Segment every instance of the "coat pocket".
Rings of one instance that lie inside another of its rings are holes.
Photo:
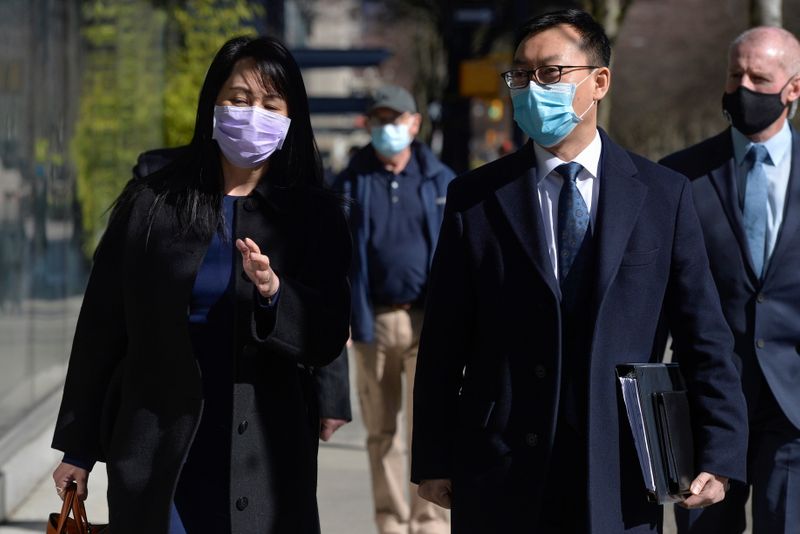
[[[463,395],[459,397],[459,420],[465,428],[478,429],[487,429],[495,406],[495,402],[490,400],[473,398],[468,396]]]

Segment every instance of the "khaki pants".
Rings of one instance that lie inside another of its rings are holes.
[[[367,447],[370,464],[376,523],[381,534],[448,534],[450,530],[447,511],[418,497],[416,485],[409,482],[406,453],[410,448],[412,413],[412,396],[417,352],[423,311],[377,308],[375,318],[375,341],[371,343],[354,343],[358,394],[364,422],[367,432]],[[397,423],[402,404],[402,375],[406,373],[406,444],[401,438]],[[406,489],[410,492],[410,505],[406,500]]]

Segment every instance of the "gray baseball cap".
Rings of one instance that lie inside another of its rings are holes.
[[[414,99],[408,91],[401,87],[393,85],[387,85],[377,89],[373,95],[371,103],[367,111],[367,115],[380,108],[388,108],[401,113],[407,112],[412,113],[417,113],[417,108]]]

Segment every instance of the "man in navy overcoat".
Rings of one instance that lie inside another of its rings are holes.
[[[800,166],[800,138],[786,119],[800,97],[800,42],[788,31],[778,28],[758,27],[745,32],[734,41],[730,49],[723,107],[733,127],[696,145],[665,158],[663,163],[689,177],[705,240],[713,276],[719,291],[723,310],[734,335],[736,360],[741,370],[750,423],[750,444],[748,458],[748,481],[752,486],[753,534],[800,533]],[[697,534],[715,532],[734,534],[745,531],[745,507],[750,489],[746,483],[734,483],[725,502],[708,510],[677,513],[679,532]],[[759,170],[750,155],[760,150],[765,154]]]
[[[708,506],[723,499],[728,479],[744,478],[747,434],[744,398],[732,356],[733,340],[720,308],[687,178],[618,147],[596,124],[597,105],[610,89],[610,45],[602,27],[584,12],[569,9],[528,20],[518,37],[513,69],[502,75],[511,90],[515,121],[532,140],[516,152],[456,179],[449,188],[445,216],[433,265],[416,375],[411,476],[423,497],[451,509],[453,534],[579,533],[613,534],[655,532],[660,529],[662,509],[648,501],[631,434],[619,398],[615,366],[624,362],[660,362],[667,327],[684,356],[680,364],[689,389],[697,474],[686,507]]]

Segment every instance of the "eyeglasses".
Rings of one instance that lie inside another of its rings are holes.
[[[560,65],[543,65],[531,70],[527,69],[513,69],[500,74],[510,89],[518,89],[528,87],[530,81],[534,81],[540,85],[548,85],[560,82],[564,69],[578,70],[581,69],[595,69],[600,67],[586,65],[582,66]]]

